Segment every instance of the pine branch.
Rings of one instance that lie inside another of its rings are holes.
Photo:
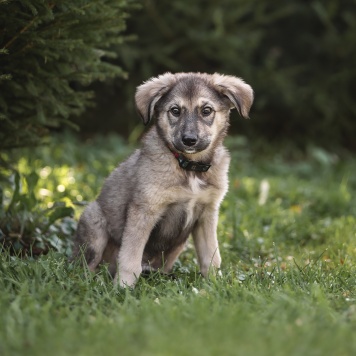
[[[13,1],[5,4],[0,0],[0,4],[7,9],[0,12],[0,22],[3,30],[0,34],[0,75],[0,148],[10,148],[31,145],[47,135],[50,127],[73,126],[70,118],[81,113],[93,103],[92,92],[85,87],[97,80],[103,81],[115,77],[125,77],[126,73],[117,65],[106,62],[107,58],[113,58],[117,55],[112,49],[112,45],[123,41],[121,34],[125,27],[126,12],[136,0],[93,0],[89,2],[78,0],[62,0],[56,3],[47,0]]]
[[[35,17],[25,26],[12,38],[4,45],[4,49],[6,49],[10,47],[13,42],[15,42],[18,37],[29,29],[34,23],[37,18],[38,20],[38,17]]]

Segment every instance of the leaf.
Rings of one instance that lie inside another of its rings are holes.
[[[59,249],[63,246],[63,242],[57,235],[53,234],[53,236],[52,234],[48,240],[49,244],[53,247],[57,249]]]
[[[0,185],[0,220],[3,215],[4,213],[4,209],[3,200],[4,202],[3,195],[3,189]]]
[[[14,174],[14,183],[15,185],[13,194],[12,199],[8,207],[7,212],[8,214],[12,210],[14,205],[19,201],[20,197],[20,176],[19,172],[15,171]]]
[[[52,213],[49,217],[48,225],[47,226],[47,230],[56,220],[61,219],[65,217],[69,217],[73,215],[74,211],[75,210],[71,207],[60,207],[53,211]]]
[[[26,200],[28,210],[31,210],[35,208],[38,202],[37,201],[35,194],[35,189],[37,185],[39,179],[39,175],[35,172],[34,171],[27,175],[25,177],[28,189],[28,196]]]

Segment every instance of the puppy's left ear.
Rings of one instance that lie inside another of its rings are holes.
[[[250,85],[246,84],[243,80],[237,77],[232,76],[222,75],[216,73],[212,75],[214,84],[219,92],[220,92],[228,98],[232,104],[232,108],[235,107],[238,111],[241,116],[245,118],[249,118],[249,112],[253,102],[254,96],[253,90]]]
[[[154,113],[155,106],[159,100],[172,86],[176,81],[175,75],[170,73],[165,73],[165,74],[152,78],[145,82],[141,85],[137,87],[135,98],[136,107],[142,119],[144,124],[147,125],[153,117]]]

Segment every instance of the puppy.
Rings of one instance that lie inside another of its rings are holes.
[[[89,268],[94,271],[101,262],[109,263],[109,269],[114,278],[114,282],[124,286],[134,286],[142,270],[159,270],[167,274],[184,248],[186,240],[192,235],[202,275],[206,277],[211,267],[218,269],[221,263],[217,234],[218,213],[221,202],[228,189],[228,172],[230,157],[223,144],[229,124],[229,114],[231,109],[236,108],[242,117],[247,118],[253,101],[253,89],[238,77],[215,74],[211,75],[203,73],[168,73],[149,80],[138,87],[135,97],[137,109],[145,125],[154,119],[154,123],[143,138],[141,147],[115,169],[106,180],[97,200],[89,204],[80,218],[74,244],[74,258],[83,252]]]

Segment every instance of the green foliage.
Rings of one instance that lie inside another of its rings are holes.
[[[126,44],[120,54],[122,64],[130,73],[130,82],[124,88],[118,87],[115,95],[121,102],[104,102],[97,112],[97,128],[128,126],[128,133],[133,125],[126,117],[135,117],[133,105],[128,115],[126,103],[131,103],[135,86],[150,77],[168,71],[195,71],[218,72],[240,76],[253,86],[256,98],[251,114],[253,123],[233,119],[232,124],[235,132],[253,134],[277,140],[291,140],[305,146],[312,141],[327,147],[337,144],[355,148],[354,133],[356,129],[356,103],[353,96],[356,91],[356,40],[356,0],[309,1],[295,0],[290,1],[238,0],[204,1],[177,0],[160,2],[145,0],[143,9],[128,21],[129,31],[138,35],[137,41]],[[102,109],[111,120],[104,124],[99,116]],[[114,106],[111,112],[106,108],[110,105]],[[123,90],[128,90],[127,94],[123,96]],[[120,107],[121,115],[116,114]]]
[[[71,116],[81,114],[92,102],[92,92],[85,87],[94,81],[127,76],[120,66],[111,63],[107,60],[115,58],[116,53],[109,49],[123,42],[124,38],[121,34],[124,29],[128,11],[132,8],[133,0],[82,1],[84,0],[68,1],[15,0],[0,2],[0,144],[0,148],[11,148],[35,144],[47,133],[49,128],[59,127],[64,124],[71,125]]]
[[[221,209],[218,231],[223,261],[222,274],[205,281],[199,274],[192,243],[188,246],[174,267],[175,280],[157,273],[140,279],[135,290],[115,289],[105,265],[95,274],[91,274],[79,263],[68,263],[65,253],[69,246],[73,219],[66,217],[46,228],[56,218],[75,209],[77,218],[82,210],[80,203],[94,199],[108,173],[134,149],[115,136],[96,137],[84,143],[70,135],[54,137],[53,146],[38,147],[30,152],[19,151],[18,169],[20,177],[7,172],[13,183],[3,185],[2,214],[9,208],[23,218],[27,214],[26,227],[37,219],[35,233],[20,236],[23,241],[27,236],[40,237],[50,248],[52,235],[62,242],[45,255],[37,258],[19,258],[5,248],[0,255],[0,354],[53,355],[81,354],[170,355],[242,354],[247,355],[287,355],[313,354],[352,355],[356,352],[355,334],[356,322],[356,273],[355,266],[356,182],[354,157],[330,152],[310,146],[306,154],[290,146],[273,147],[250,142],[242,137],[230,137],[227,143],[233,157],[230,172],[230,187]],[[266,198],[261,200],[261,192],[267,181],[269,188]],[[19,232],[13,219],[8,231]],[[58,213],[55,202],[63,203]],[[43,218],[34,213],[45,211]],[[18,239],[9,233],[5,238]],[[69,228],[61,235],[66,224]]]
[[[16,170],[8,177],[11,184],[7,191],[5,187],[5,198],[3,194],[3,188],[0,188],[0,251],[9,248],[13,254],[22,255],[35,255],[45,253],[52,249],[70,254],[71,248],[71,240],[76,228],[76,223],[72,218],[74,214],[74,209],[70,206],[66,206],[66,202],[57,202],[46,207],[44,207],[41,201],[37,198],[35,193],[38,188],[39,176],[34,170],[29,174],[20,175]],[[11,192],[11,200],[6,204],[6,197]],[[56,222],[61,219],[60,223]]]
[[[76,218],[78,218],[80,207],[84,205],[86,200],[92,200],[99,191],[99,187],[104,179],[114,167],[117,162],[127,156],[132,149],[116,137],[97,138],[89,141],[78,149],[78,141],[71,136],[53,137],[53,146],[43,146],[34,149],[29,157],[27,149],[18,150],[12,157],[17,163],[16,167],[0,169],[1,186],[0,191],[0,245],[5,249],[10,248],[12,253],[34,255],[46,253],[51,249],[70,254],[72,238],[76,228],[76,220],[74,220],[74,207],[78,212]],[[105,150],[99,151],[99,146],[105,146]],[[8,157],[4,157],[5,161],[9,161]]]

